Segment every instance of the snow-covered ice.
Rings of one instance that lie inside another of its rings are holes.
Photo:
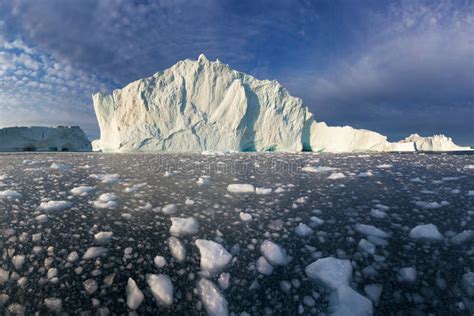
[[[416,240],[417,240],[429,242],[441,241],[443,238],[442,234],[439,231],[436,225],[432,224],[427,224],[423,225],[419,225],[410,230],[409,237]]]
[[[138,287],[135,281],[131,278],[129,278],[127,282],[126,292],[127,294],[127,306],[132,310],[137,310],[141,304],[144,299],[144,295],[143,293]]]
[[[72,203],[68,201],[58,201],[50,200],[52,201],[45,202],[41,202],[41,203],[38,208],[38,210],[49,211],[60,211],[71,207],[72,205]]]
[[[249,184],[230,184],[227,186],[227,190],[232,193],[254,193],[255,191],[255,189],[253,185]]]
[[[210,281],[203,278],[198,281],[197,286],[197,291],[206,310],[209,316],[226,316],[229,314],[228,309],[228,304],[225,298],[219,290],[217,286]]]
[[[172,224],[170,230],[171,235],[180,237],[178,236],[192,235],[198,233],[199,229],[199,224],[196,218],[192,217],[183,218],[175,217],[170,217]]]
[[[146,280],[149,287],[153,296],[158,303],[162,305],[168,306],[173,304],[173,286],[171,280],[167,275],[159,274],[158,275],[152,274],[146,274]]]
[[[220,244],[210,240],[205,240],[199,239],[195,241],[195,242],[200,254],[200,265],[201,269],[212,274],[217,273],[221,271],[229,264],[232,259],[232,255]]]
[[[273,242],[268,240],[266,240],[261,244],[260,249],[261,252],[268,261],[270,264],[284,266],[288,264],[289,260],[289,258],[286,252],[286,250],[281,247]]]

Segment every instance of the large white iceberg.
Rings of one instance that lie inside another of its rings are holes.
[[[464,147],[458,146],[453,142],[451,138],[447,137],[444,135],[436,135],[428,137],[423,137],[417,134],[412,134],[403,140],[397,143],[392,144],[398,146],[413,146],[415,151],[454,151],[471,150],[471,147]]]
[[[317,122],[312,114],[299,98],[294,97],[276,81],[258,80],[251,76],[234,70],[219,61],[209,61],[202,53],[197,60],[188,60],[181,61],[163,72],[131,83],[121,89],[114,90],[112,94],[97,93],[92,97],[101,133],[100,139],[93,142],[94,150],[117,152],[142,151],[204,152],[261,151],[285,151],[296,152],[304,150],[323,152],[404,151],[427,150],[462,150],[467,149],[455,146],[450,139],[442,136],[412,139],[413,137],[398,143],[387,142],[387,137],[372,131],[348,127],[331,127],[322,122]]]
[[[86,151],[91,151],[91,144],[80,127],[76,126],[68,127],[61,126],[57,127],[43,127],[36,126],[32,127],[16,127],[0,128],[0,151]]]

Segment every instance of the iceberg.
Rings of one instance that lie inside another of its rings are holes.
[[[91,151],[92,149],[90,142],[81,128],[77,126],[67,127],[62,126],[54,127],[46,127],[35,126],[31,127],[9,127],[0,129],[0,152],[15,151]]]
[[[451,139],[441,135],[425,138],[415,135],[396,143],[389,142],[386,136],[372,131],[344,126],[329,126],[323,122],[318,122],[300,98],[294,97],[276,81],[260,80],[241,72],[232,69],[219,61],[209,61],[202,53],[197,60],[186,59],[177,63],[171,67],[150,77],[135,81],[120,89],[116,89],[110,94],[98,93],[93,96],[93,103],[100,129],[100,139],[94,140],[92,144],[94,151],[115,152],[132,152],[136,151],[153,152],[160,151],[213,153],[218,152],[273,151],[299,152],[308,151],[337,153],[352,152],[378,152],[431,150],[435,151],[450,150],[465,150],[470,148],[456,146]]]

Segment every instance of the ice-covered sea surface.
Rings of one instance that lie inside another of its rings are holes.
[[[331,313],[342,315],[385,315],[401,313],[471,315],[474,311],[474,155],[418,154],[335,155],[299,154],[163,155],[141,154],[38,154],[0,154],[0,217],[2,254],[0,260],[0,314],[66,313],[71,314],[124,314],[134,310],[139,314],[284,315]]]

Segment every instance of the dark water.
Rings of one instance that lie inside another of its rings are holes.
[[[128,277],[133,278],[145,297],[136,313],[143,314],[206,314],[195,284],[200,278],[200,254],[193,241],[200,238],[216,241],[232,253],[234,259],[224,271],[230,274],[230,288],[220,290],[227,301],[229,313],[289,315],[325,313],[328,307],[328,291],[305,275],[305,267],[320,258],[333,257],[352,260],[353,271],[351,287],[366,297],[364,287],[371,284],[382,285],[383,291],[374,309],[376,315],[408,314],[467,315],[474,313],[473,301],[462,282],[463,276],[474,269],[474,241],[472,236],[458,244],[451,239],[461,232],[474,229],[474,180],[474,156],[466,154],[386,154],[364,155],[268,154],[237,154],[222,156],[193,155],[31,153],[29,154],[0,154],[0,192],[15,190],[21,197],[0,198],[0,223],[3,234],[0,244],[3,250],[0,266],[9,277],[0,284],[2,299],[1,315],[17,310],[28,315],[38,312],[45,314],[52,313],[44,303],[44,298],[61,298],[62,311],[71,314],[128,314],[126,287]],[[168,242],[171,216],[196,218],[200,225],[198,233],[180,238],[187,250],[186,260],[179,262],[171,256]],[[260,244],[265,240],[271,240],[286,250],[291,259],[287,266],[276,266],[269,277],[258,272],[254,264],[261,255]],[[169,275],[174,287],[174,304],[168,307],[157,305],[144,278],[148,273]],[[376,246],[375,255],[364,252],[358,245],[359,241],[369,237],[353,229],[358,224],[372,225],[388,233],[387,245]],[[434,224],[444,237],[438,242],[420,242],[409,238],[410,230],[419,224]],[[227,184],[244,183],[273,190],[270,194],[237,194],[227,191]],[[94,203],[102,193],[115,193],[116,208],[95,208]],[[399,281],[398,270],[405,267],[414,267],[417,272],[416,282],[410,284]],[[71,202],[63,210],[39,210],[40,203],[49,200]],[[107,249],[106,255],[87,260],[80,257],[92,246],[101,246]],[[113,238],[104,244],[98,244],[93,235],[102,231],[113,231]],[[306,223],[314,232],[303,238],[294,233],[299,223]],[[77,186],[90,186],[94,190],[83,196],[72,195],[70,191]],[[338,170],[310,173],[302,167],[332,166]],[[164,215],[159,208],[170,203],[177,205],[177,214]],[[83,282],[94,279],[98,288],[94,293],[86,293]],[[21,267],[15,267],[11,257],[24,255],[25,261]],[[160,269],[152,261],[159,254],[168,262]],[[67,262],[68,255],[75,250],[80,258],[71,264]],[[245,223],[239,216],[240,212],[251,214],[252,220]],[[327,177],[336,172],[344,173],[344,178],[332,180]],[[373,208],[385,212],[385,218],[373,217]],[[47,215],[48,221],[41,224],[34,218],[41,214]],[[57,268],[57,279],[47,277],[50,268]],[[198,185],[200,176],[210,176],[207,184]],[[310,219],[314,215],[325,222],[319,225]],[[111,275],[115,276],[112,283],[103,280]],[[218,274],[209,279],[217,285]],[[291,286],[289,290],[282,290],[282,283]]]

